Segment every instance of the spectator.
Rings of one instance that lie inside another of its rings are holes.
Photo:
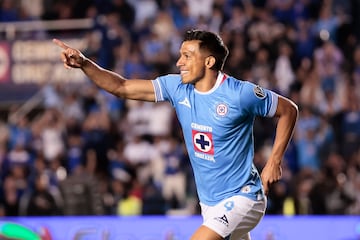
[[[63,210],[65,215],[102,215],[104,212],[100,194],[99,193],[98,184],[95,178],[91,175],[84,169],[83,165],[79,165],[65,180],[61,181],[59,186],[62,196],[64,200],[64,206]]]
[[[13,149],[17,144],[22,144],[24,148],[28,149],[32,140],[32,134],[30,128],[30,124],[29,120],[27,116],[17,116],[17,114],[22,114],[16,112],[11,115],[9,122],[8,142],[7,142],[9,149]]]
[[[183,32],[190,28],[191,28],[196,25],[197,19],[197,18],[190,15],[190,11],[189,6],[185,0],[173,0],[175,1],[171,1],[170,10],[173,21],[176,28],[179,32]]]
[[[162,185],[162,194],[167,204],[170,209],[175,209],[184,208],[186,203],[186,185],[187,187],[186,178],[186,173],[184,167],[185,166],[184,161],[188,161],[185,154],[182,146],[176,142],[176,139],[172,138],[167,138],[167,141],[169,141],[169,148],[161,154],[164,162],[164,175]]]
[[[306,19],[300,18],[295,26],[296,28],[296,36],[294,53],[295,55],[295,61],[296,63],[300,63],[303,59],[312,59],[314,50],[316,47],[316,42],[313,38],[310,27],[311,27],[311,25],[310,21]]]
[[[323,45],[315,50],[314,55],[314,62],[318,75],[319,73],[321,87],[323,91],[328,90],[333,91],[338,88],[339,84],[339,76],[341,73],[341,67],[343,63],[343,55],[339,48],[331,41],[325,41]]]
[[[284,42],[279,43],[278,50],[278,56],[275,62],[274,74],[277,82],[277,89],[279,89],[281,93],[287,96],[288,96],[291,84],[295,81],[295,74],[293,70],[293,66],[292,49],[290,45],[284,41]]]
[[[136,15],[135,8],[126,0],[112,0],[111,2],[113,6],[112,7],[116,13],[120,16],[119,23],[121,25],[128,29],[133,27],[133,26],[135,22],[135,13]]]
[[[345,158],[348,159],[359,149],[360,145],[360,101],[359,97],[355,91],[356,90],[350,82],[347,89],[346,105],[344,110],[341,115],[341,133],[342,153]]]
[[[342,14],[343,15],[334,15],[332,11],[331,6],[331,4],[327,3],[332,1],[330,1],[324,1],[319,11],[319,16],[314,23],[312,27],[313,36],[314,36],[316,40],[329,41],[337,42],[337,36],[339,27],[347,21],[347,16]]]
[[[201,18],[202,17],[206,19],[209,19],[211,16],[212,12],[212,8],[214,0],[186,0],[187,5],[189,6],[190,16],[197,18]]]
[[[63,157],[65,149],[63,138],[65,133],[65,127],[64,123],[63,116],[57,109],[47,109],[44,113],[38,123],[41,129],[41,141],[43,154],[46,160],[50,162],[57,158]]]
[[[35,183],[34,189],[27,192],[23,194],[20,200],[20,215],[25,216],[51,216],[62,215],[61,208],[62,210],[62,199],[58,188],[50,185],[50,180],[47,174],[39,174],[35,179]]]
[[[17,5],[16,7],[16,2],[11,0],[5,0],[1,2],[0,13],[0,22],[7,22],[18,21],[19,19],[19,10]]]

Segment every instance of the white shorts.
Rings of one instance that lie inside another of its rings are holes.
[[[265,214],[266,206],[266,198],[258,201],[255,201],[249,198],[239,195],[237,195],[224,200],[214,206],[208,206],[202,203],[200,203],[203,220],[203,225],[211,229],[217,233],[224,238],[230,237],[226,239],[236,240],[245,239],[250,239],[249,233],[259,222]]]

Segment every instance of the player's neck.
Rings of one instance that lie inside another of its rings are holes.
[[[195,89],[200,92],[207,92],[213,88],[217,82],[218,72],[216,71],[210,70],[212,71],[207,71],[202,79],[201,79],[195,83]]]

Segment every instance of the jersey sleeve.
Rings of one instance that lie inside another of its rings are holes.
[[[278,95],[274,92],[268,89],[263,88],[250,82],[246,82],[243,87],[241,93],[240,103],[243,108],[251,114],[264,117],[273,117],[276,111],[278,103]]]
[[[152,80],[153,88],[154,86],[155,97],[155,101],[158,102],[165,101],[169,101],[173,106],[173,98],[175,95],[178,88],[179,84],[181,84],[181,79],[179,75],[173,74],[168,74],[170,75],[166,75],[158,77],[154,80]]]

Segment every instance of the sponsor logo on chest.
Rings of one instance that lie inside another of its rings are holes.
[[[193,123],[191,124],[192,130],[192,139],[195,155],[196,157],[201,158],[205,160],[211,161],[215,161],[214,156],[214,144],[213,139],[212,128],[207,126],[206,126]]]

